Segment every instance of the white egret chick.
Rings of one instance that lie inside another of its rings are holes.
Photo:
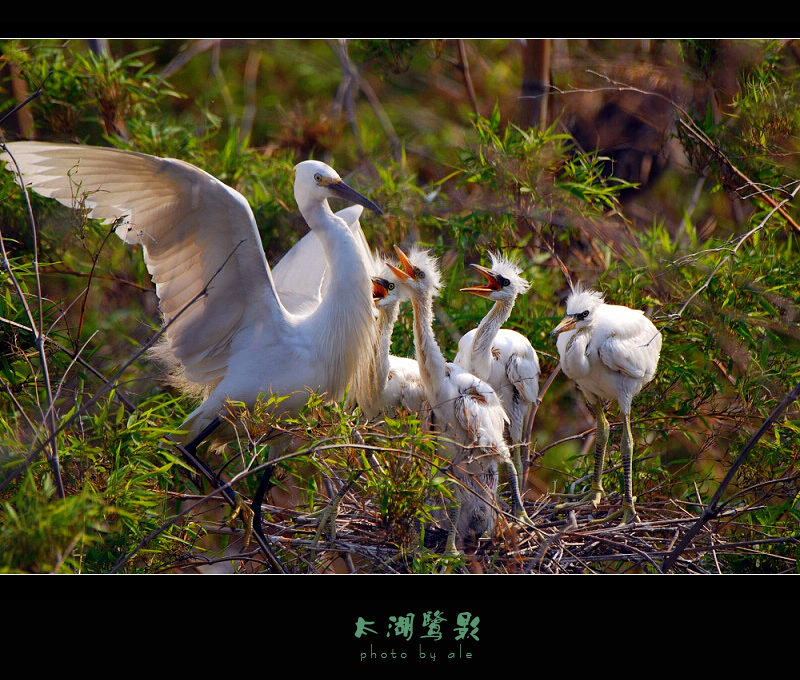
[[[591,490],[582,500],[557,506],[562,509],[590,502],[596,508],[603,494],[602,475],[605,453],[609,435],[609,425],[605,415],[605,401],[617,400],[623,419],[621,450],[624,474],[623,523],[637,520],[632,484],[633,439],[630,426],[631,401],[655,375],[662,345],[661,334],[643,312],[626,307],[604,303],[602,295],[594,290],[577,287],[569,296],[566,303],[566,316],[550,334],[557,339],[557,346],[563,371],[571,379],[575,381],[593,407],[597,422],[594,473]]]
[[[497,253],[490,252],[491,268],[486,268],[476,264],[470,265],[486,279],[486,285],[465,287],[462,291],[494,301],[494,305],[476,328],[463,335],[459,341],[459,348],[454,362],[490,384],[498,395],[509,418],[507,429],[520,489],[524,490],[523,470],[520,451],[523,440],[523,428],[532,406],[538,397],[540,368],[537,354],[527,338],[516,330],[500,327],[509,319],[517,296],[526,293],[530,285],[520,274],[521,270],[518,265]]]
[[[433,317],[432,302],[440,286],[439,268],[434,258],[425,250],[413,248],[408,256],[395,245],[400,267],[388,263],[402,286],[406,287],[410,295],[414,314],[414,343],[421,378],[446,455],[453,463],[455,477],[462,484],[455,491],[456,506],[448,541],[448,551],[454,551],[457,535],[463,540],[473,541],[486,532],[493,532],[496,518],[497,465],[500,461],[508,468],[512,491],[512,510],[518,519],[529,522],[520,497],[513,466],[503,432],[507,417],[497,395],[490,385],[455,364],[446,362],[435,339],[432,327]]]
[[[393,272],[387,267],[382,271],[380,276],[373,276],[373,299],[378,311],[379,342],[378,349],[377,374],[380,380],[380,393],[376,406],[378,411],[393,413],[400,409],[421,413],[429,408],[426,399],[418,363],[415,359],[397,356],[390,353],[392,332],[399,313],[399,307],[402,300],[408,297],[405,287],[399,285]]]

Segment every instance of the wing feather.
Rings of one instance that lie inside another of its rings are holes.
[[[183,161],[110,148],[36,142],[18,142],[6,144],[22,173],[25,185],[72,208],[85,208],[90,218],[117,222],[116,233],[125,243],[142,245],[145,262],[155,285],[164,319],[171,320],[208,284],[207,294],[194,302],[167,330],[167,347],[161,350],[163,360],[178,359],[188,381],[202,384],[217,381],[229,356],[230,342],[237,331],[253,323],[281,324],[284,312],[275,289],[252,212],[245,198],[207,173]],[[8,154],[1,154],[0,159],[13,173],[16,169]]]
[[[637,380],[651,380],[655,372],[661,348],[661,335],[652,323],[641,311],[613,305],[603,305],[604,317],[599,320],[598,328],[596,332],[597,340],[593,339],[591,344],[597,346],[598,355],[603,363],[612,371],[617,371]],[[610,323],[607,331],[603,322],[606,317],[614,322],[613,330]]]

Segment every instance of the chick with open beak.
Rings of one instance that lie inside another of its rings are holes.
[[[446,361],[436,340],[433,330],[433,300],[441,283],[438,262],[429,251],[415,247],[407,254],[395,245],[398,265],[387,263],[400,286],[406,289],[410,295],[414,314],[414,337],[415,351],[425,392],[433,411],[443,453],[453,461],[453,475],[459,483],[454,492],[454,504],[448,511],[451,525],[447,550],[455,550],[456,536],[463,542],[471,543],[485,533],[494,533],[497,508],[497,473],[499,463],[507,469],[512,498],[512,512],[519,523],[531,525],[520,496],[516,473],[503,433],[504,424],[508,419],[497,395],[490,385],[456,364]]]
[[[389,268],[398,278],[400,282],[414,283],[418,283],[426,278],[426,273],[421,267],[413,263],[407,254],[394,244],[394,249],[399,261],[400,267],[386,261],[386,264]],[[433,260],[428,253],[424,251],[419,251],[414,253],[415,259],[422,257],[427,261]],[[428,282],[427,285],[434,289],[439,289],[439,282],[437,277],[435,282]],[[431,270],[438,272],[438,268],[431,267]]]
[[[373,302],[377,305],[388,297],[389,291],[394,289],[395,284],[382,277],[374,276],[371,277],[372,283],[372,294]]]
[[[488,252],[492,265],[488,268],[474,263],[470,265],[485,279],[485,284],[465,287],[460,290],[491,301],[493,305],[477,327],[464,334],[459,341],[459,348],[454,362],[491,385],[499,397],[509,420],[505,429],[511,448],[520,490],[524,492],[528,466],[530,433],[532,425],[532,408],[538,397],[540,368],[537,354],[529,340],[518,331],[502,326],[509,320],[517,297],[526,293],[531,284],[521,276],[522,268],[514,261],[496,252]]]
[[[492,299],[493,295],[502,290],[510,285],[510,280],[501,274],[475,263],[471,263],[470,266],[480,273],[486,280],[486,285],[482,286],[472,286],[461,288],[461,292],[465,292],[473,294],[483,298]]]

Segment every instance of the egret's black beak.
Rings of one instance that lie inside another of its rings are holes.
[[[383,211],[374,203],[352,188],[342,180],[329,183],[328,188],[338,196],[350,202],[359,204],[373,211],[379,215],[384,215]]]

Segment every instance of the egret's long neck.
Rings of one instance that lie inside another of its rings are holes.
[[[498,300],[483,319],[476,330],[471,353],[471,371],[480,378],[486,379],[490,373],[491,359],[491,348],[498,331],[509,318],[514,305],[514,300]]]
[[[379,333],[377,363],[376,369],[381,390],[385,387],[389,370],[389,358],[393,329],[399,313],[399,302],[386,307],[379,308],[379,321],[378,319]]]
[[[327,259],[329,271],[325,293],[320,305],[303,323],[309,327],[308,331],[314,339],[327,374],[327,388],[330,398],[337,400],[341,399],[348,384],[352,381],[362,384],[361,371],[374,372],[376,334],[368,266],[360,247],[344,221],[335,216],[327,205],[327,200],[320,204],[300,206],[306,221],[320,239]]]
[[[445,379],[445,360],[435,339],[432,327],[433,318],[432,297],[431,292],[421,293],[414,291],[411,298],[414,315],[414,337],[416,358],[418,362],[422,381],[429,400],[433,403],[438,403],[437,392]]]

